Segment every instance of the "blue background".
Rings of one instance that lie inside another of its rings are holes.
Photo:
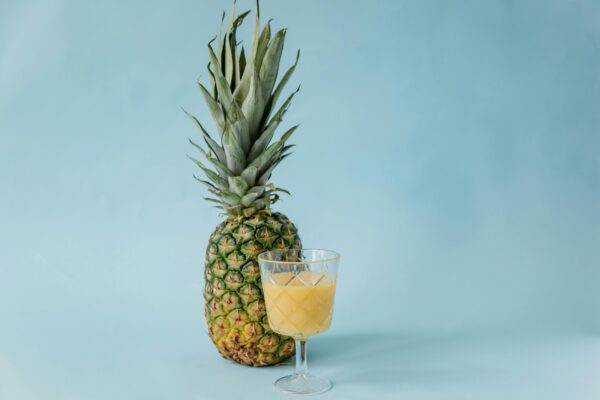
[[[263,20],[273,15],[275,28],[289,27],[283,65],[291,64],[297,47],[303,52],[291,85],[303,84],[286,118],[286,124],[302,123],[294,139],[296,151],[276,172],[272,181],[294,193],[277,206],[299,225],[305,246],[337,249],[343,254],[334,323],[329,332],[312,340],[308,353],[313,369],[332,378],[336,387],[322,398],[461,399],[597,398],[600,394],[600,110],[600,3],[592,1],[262,1]],[[212,127],[194,80],[206,73],[206,43],[216,32],[222,8],[230,9],[230,1],[0,1],[0,399],[147,399],[278,398],[270,383],[291,368],[251,369],[221,360],[208,339],[202,309],[203,256],[206,240],[220,216],[202,200],[205,190],[190,177],[196,169],[184,155],[193,151],[186,138],[199,135],[178,106],[187,108]],[[252,8],[253,2],[240,0],[240,9]]]

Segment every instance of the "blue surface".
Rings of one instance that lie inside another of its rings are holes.
[[[274,16],[274,27],[289,27],[284,65],[291,63],[297,47],[303,51],[292,85],[302,82],[302,89],[287,115],[286,124],[303,123],[295,137],[296,153],[283,163],[273,182],[294,192],[278,207],[299,225],[305,246],[337,249],[343,255],[333,328],[309,346],[310,367],[333,378],[336,387],[322,399],[468,399],[588,399],[600,397],[600,266],[600,3],[591,1],[329,1],[262,2],[264,18]],[[0,400],[280,398],[271,391],[271,382],[290,368],[251,369],[222,361],[208,340],[202,310],[202,262],[205,240],[220,218],[202,199],[205,190],[190,177],[195,168],[184,156],[192,150],[186,138],[198,134],[179,108],[180,104],[207,122],[209,115],[194,84],[207,62],[205,43],[215,34],[222,8],[230,8],[229,1],[25,1],[0,3]],[[240,9],[253,3],[240,0]]]

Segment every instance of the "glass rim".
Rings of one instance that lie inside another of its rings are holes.
[[[257,258],[259,262],[261,261],[275,264],[288,265],[313,264],[317,264],[338,261],[341,257],[340,253],[332,250],[319,248],[304,248],[302,249],[291,249],[273,250],[269,250],[259,254]],[[309,251],[320,251],[329,253],[333,256],[320,260],[310,261],[282,261],[265,259],[264,256],[269,253],[283,253],[290,252],[293,251],[298,251],[302,252]]]

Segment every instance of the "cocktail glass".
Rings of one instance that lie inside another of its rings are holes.
[[[315,394],[325,392],[333,386],[328,379],[310,374],[307,365],[307,339],[328,329],[331,323],[340,255],[334,251],[317,249],[307,249],[301,250],[291,249],[271,251],[260,254],[258,258],[269,326],[276,332],[294,338],[296,347],[296,368],[293,374],[278,379],[274,384],[275,388],[285,393],[302,394]]]

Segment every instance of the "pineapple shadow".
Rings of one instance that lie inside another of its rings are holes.
[[[469,336],[455,336],[379,333],[360,333],[335,336],[317,337],[309,345],[309,366],[318,374],[320,369],[338,386],[376,386],[391,390],[398,390],[405,386],[438,386],[443,387],[465,380],[465,371],[470,379],[486,379],[490,374],[489,369],[471,365],[466,370],[464,365],[457,367],[453,362],[449,362],[454,356],[460,359],[462,353],[469,344]],[[440,356],[445,360],[440,363]]]

